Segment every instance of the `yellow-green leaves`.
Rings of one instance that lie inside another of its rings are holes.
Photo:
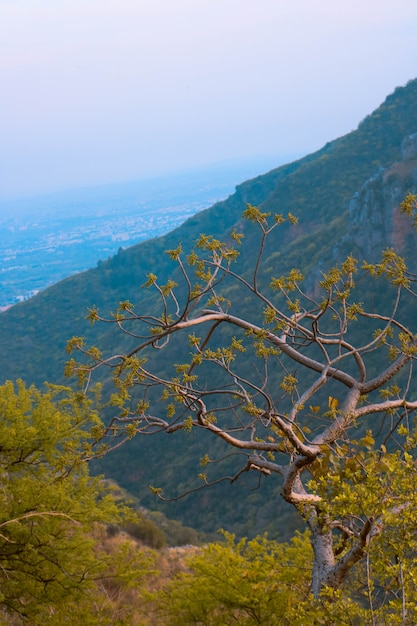
[[[241,353],[242,353],[246,352],[246,348],[243,345],[243,340],[241,339],[237,339],[234,335],[232,338],[231,345],[232,349],[233,349]]]
[[[200,459],[200,463],[201,467],[205,467],[210,461],[210,458],[208,454],[206,454]]]
[[[187,416],[183,421],[182,425],[182,429],[187,432],[189,432],[192,430],[193,426],[193,421],[192,416]]]
[[[218,261],[221,259],[226,259],[224,260],[231,261],[236,260],[240,253],[234,248],[229,246],[217,239],[210,235],[201,234],[196,246],[197,249],[201,249],[203,251],[207,251],[212,253],[214,259]]]
[[[284,377],[280,385],[280,386],[284,391],[288,393],[292,393],[296,390],[298,381],[296,377],[290,374]]]
[[[122,507],[118,507],[100,480],[89,476],[86,460],[90,458],[95,438],[102,436],[103,426],[91,402],[65,387],[49,386],[48,392],[42,394],[32,386],[28,388],[21,381],[14,385],[10,382],[0,387],[0,467],[2,482],[0,493],[1,521],[0,544],[0,584],[2,592],[0,607],[7,607],[7,614],[17,616],[33,624],[39,623],[42,615],[64,615],[66,606],[86,596],[102,573],[105,567],[91,533],[92,529],[97,523],[119,523],[124,515]]]
[[[248,202],[246,208],[243,213],[243,217],[249,221],[254,222],[261,224],[266,224],[268,218],[272,214],[265,212],[261,212],[258,208]]]
[[[243,410],[247,413],[256,417],[257,417],[261,416],[264,412],[264,410],[260,408],[252,401],[249,401],[243,406]]]
[[[357,321],[358,320],[358,316],[362,314],[364,311],[363,307],[363,303],[351,303],[353,304],[347,306],[346,309],[346,315],[348,320],[353,320]]]
[[[307,534],[297,533],[291,541],[285,544],[271,541],[264,537],[237,540],[234,535],[224,532],[224,542],[210,544],[194,553],[188,561],[188,571],[178,575],[163,589],[158,591],[159,621],[160,625],[181,626],[194,623],[212,625],[235,624],[272,626],[276,624],[295,624],[298,603],[308,594],[308,583],[311,570],[312,555]],[[205,476],[201,473],[200,477],[204,482]]]
[[[119,310],[122,311],[126,311],[130,312],[132,311],[134,307],[132,303],[130,301],[126,300],[127,301],[121,301],[119,304]]]
[[[71,354],[75,348],[76,349],[83,348],[85,344],[84,338],[82,337],[72,337],[67,343],[66,349],[69,354]]]
[[[380,389],[379,392],[382,398],[386,400],[394,397],[398,397],[401,392],[401,388],[397,385],[392,385],[388,387]]]
[[[417,194],[413,194],[409,193],[404,200],[400,205],[401,210],[411,219],[413,224],[414,228],[417,228]]]
[[[358,262],[354,257],[350,256],[348,256],[346,260],[342,263],[341,267],[343,274],[347,275],[348,276],[357,273],[357,268]]]
[[[329,396],[328,399],[328,406],[331,412],[332,412],[336,411],[337,407],[338,407],[339,403],[338,399],[331,396]]]
[[[99,313],[97,307],[91,307],[89,310],[89,312],[86,318],[87,319],[93,324],[97,321],[99,320]]]
[[[155,284],[157,280],[157,276],[154,274],[153,273],[149,273],[147,276],[147,280],[144,284],[144,287],[149,287]]]
[[[267,306],[264,310],[264,322],[268,324],[273,322],[276,318],[277,313],[276,309],[270,306]]]
[[[287,221],[292,225],[296,225],[298,222],[298,218],[289,212],[285,218],[283,214],[274,214],[272,217],[273,221],[270,225],[269,218],[271,217],[271,213],[267,212],[263,212],[257,207],[247,202],[246,208],[242,216],[249,221],[254,222],[261,226],[265,231],[272,230],[276,226],[286,222]]]
[[[244,234],[242,233],[237,232],[234,228],[232,232],[231,231],[231,236],[232,238],[238,245],[241,244],[244,238]]]
[[[375,440],[372,434],[372,430],[367,430],[366,435],[359,441],[359,445],[367,449],[372,449],[375,444]]]
[[[407,332],[400,332],[398,336],[399,342],[400,340],[401,350],[402,354],[409,356],[413,356],[417,354],[417,350],[416,339]]]
[[[178,260],[182,251],[182,247],[180,243],[177,247],[177,248],[171,250],[167,250],[166,253],[172,260]]]
[[[287,292],[295,290],[299,282],[303,281],[303,274],[297,269],[293,268],[286,276],[282,276],[278,278],[272,278],[270,285],[272,289],[277,290],[283,291]]]
[[[396,254],[393,248],[387,248],[383,253],[381,263],[371,264],[364,262],[363,269],[369,273],[372,276],[378,277],[383,276],[392,284],[397,287],[403,287],[408,288],[410,285],[410,280],[407,274],[407,267],[403,258]]]

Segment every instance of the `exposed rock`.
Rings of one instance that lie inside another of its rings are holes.
[[[417,236],[411,225],[410,220],[400,211],[400,205],[407,193],[417,191],[417,133],[407,137],[402,144],[402,160],[386,169],[381,169],[371,178],[367,181],[360,191],[355,194],[349,204],[349,220],[347,232],[337,247],[345,247],[350,243],[356,254],[372,262],[379,258],[381,250],[389,246],[395,247],[396,251],[405,256],[412,262],[415,256],[415,248],[417,244]]]
[[[392,246],[397,253],[405,258],[409,270],[417,273],[417,258],[415,252],[417,245],[417,234],[412,225],[410,219],[400,210],[400,204],[408,193],[417,193],[417,133],[407,137],[402,143],[402,160],[386,168],[380,168],[351,199],[348,208],[348,216],[345,234],[335,244],[331,251],[325,251],[314,270],[309,275],[305,284],[308,293],[313,297],[318,297],[317,286],[324,272],[331,266],[339,263],[351,253],[360,263],[364,260],[371,263],[378,262],[381,258],[381,251]]]
[[[401,152],[402,160],[405,161],[410,160],[417,159],[417,133],[413,133],[415,134],[410,135],[403,140],[401,147]]]

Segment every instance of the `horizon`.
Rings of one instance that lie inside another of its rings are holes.
[[[64,187],[20,195],[0,196],[0,200],[5,208],[28,202],[42,201],[49,198],[63,198],[88,194],[102,193],[105,189],[109,191],[130,186],[151,185],[157,183],[171,184],[175,187],[179,181],[184,182],[189,179],[192,185],[194,180],[204,180],[216,182],[212,177],[219,177],[227,184],[235,186],[257,176],[262,175],[281,166],[307,156],[303,153],[287,155],[258,155],[254,158],[248,157],[242,157],[204,164],[197,167],[190,167],[179,170],[170,170],[163,172],[159,172],[140,178],[130,178]]]
[[[255,160],[270,155],[310,154],[329,142],[351,131],[393,91],[415,77],[415,34],[417,27],[417,10],[414,0],[381,0],[377,9],[357,0],[342,6],[330,0],[296,0],[289,5],[270,0],[262,0],[255,6],[248,0],[176,0],[144,0],[138,3],[134,0],[74,0],[57,5],[49,0],[3,0],[0,9],[0,77],[5,95],[0,122],[3,149],[0,159],[0,199],[22,198],[87,187],[155,178],[241,158]]]

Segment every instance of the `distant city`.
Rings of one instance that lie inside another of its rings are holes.
[[[2,207],[0,218],[0,311],[29,298],[51,285],[73,274],[95,267],[98,262],[116,254],[120,247],[126,248],[144,240],[165,234],[181,224],[189,217],[231,193],[234,187],[221,181],[209,184],[200,180],[191,182],[179,181],[162,184],[157,182],[107,186],[73,192],[55,194],[41,198],[10,202]]]
[[[116,253],[120,247],[128,247],[143,240],[163,234],[173,229],[192,215],[209,205],[201,201],[151,210],[138,209],[136,214],[120,213],[81,217],[40,217],[36,219],[22,216],[10,219],[0,219],[0,310],[33,296],[40,290],[72,274],[94,267],[99,260],[103,260]]]
[[[0,200],[0,311],[32,297],[45,288],[73,274],[95,267],[98,263],[117,253],[120,247],[126,248],[142,241],[168,233],[193,215],[232,194],[239,183],[295,159],[301,155],[245,157],[190,171],[131,182],[109,184],[57,192],[33,198]]]

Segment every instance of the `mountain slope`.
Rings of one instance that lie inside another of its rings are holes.
[[[102,263],[97,268],[62,281],[29,301],[18,305],[1,315],[0,339],[3,349],[0,358],[0,379],[21,377],[30,382],[57,381],[61,379],[65,358],[64,347],[68,337],[85,333],[84,315],[87,307],[94,305],[110,308],[123,299],[137,300],[139,287],[149,270],[161,276],[169,272],[169,265],[162,252],[177,245],[178,241],[190,242],[202,232],[210,233],[219,238],[224,237],[239,220],[247,202],[262,206],[263,210],[281,212],[291,211],[299,217],[300,227],[290,234],[284,229],[280,230],[271,245],[280,251],[296,238],[319,231],[315,247],[312,241],[309,258],[299,260],[298,255],[302,245],[289,254],[284,249],[275,261],[284,264],[283,271],[288,267],[302,265],[308,270],[317,265],[322,249],[323,224],[330,230],[334,239],[340,237],[346,229],[348,201],[378,169],[400,158],[401,140],[417,130],[417,80],[412,80],[404,87],[399,88],[371,115],[362,122],[357,130],[328,144],[316,153],[239,185],[234,194],[224,201],[190,219],[183,225],[166,236],[137,245]],[[247,263],[252,262],[248,254]]]
[[[245,253],[239,261],[239,269],[244,273],[254,262],[253,228],[240,220],[247,201],[267,211],[285,213],[290,211],[299,217],[299,227],[290,230],[285,227],[275,230],[265,254],[265,264],[281,274],[292,267],[300,267],[312,282],[326,266],[350,251],[362,256],[392,242],[403,241],[406,254],[411,253],[416,242],[405,224],[400,227],[401,237],[394,228],[380,228],[376,239],[374,235],[378,224],[386,224],[398,205],[398,199],[409,190],[415,189],[415,160],[412,153],[407,166],[402,165],[401,146],[404,138],[417,132],[417,79],[397,90],[353,132],[328,144],[315,153],[239,185],[232,197],[195,216],[166,236],[143,243],[123,251],[94,269],[62,281],[29,301],[18,305],[0,315],[0,379],[20,378],[39,384],[45,380],[62,383],[66,340],[80,334],[109,352],[126,349],[132,344],[129,338],[116,335],[105,326],[89,326],[84,319],[88,307],[95,305],[104,312],[115,309],[119,301],[128,299],[143,310],[152,311],[154,306],[153,296],[140,288],[149,272],[157,274],[162,282],[173,272],[173,266],[163,251],[177,246],[180,240],[187,251],[202,231],[227,240],[233,227],[243,231],[246,237]],[[163,435],[144,441],[138,441],[100,462],[95,468],[107,473],[140,497],[144,504],[153,506],[147,487],[150,482],[167,485],[167,492],[189,487],[198,469],[198,460],[213,443],[190,432],[182,438]],[[280,483],[272,482],[250,492],[246,485],[226,486],[194,495],[170,506],[167,513],[210,532],[223,525],[239,533],[255,534],[268,528],[276,533],[272,520],[289,514],[274,497]]]

